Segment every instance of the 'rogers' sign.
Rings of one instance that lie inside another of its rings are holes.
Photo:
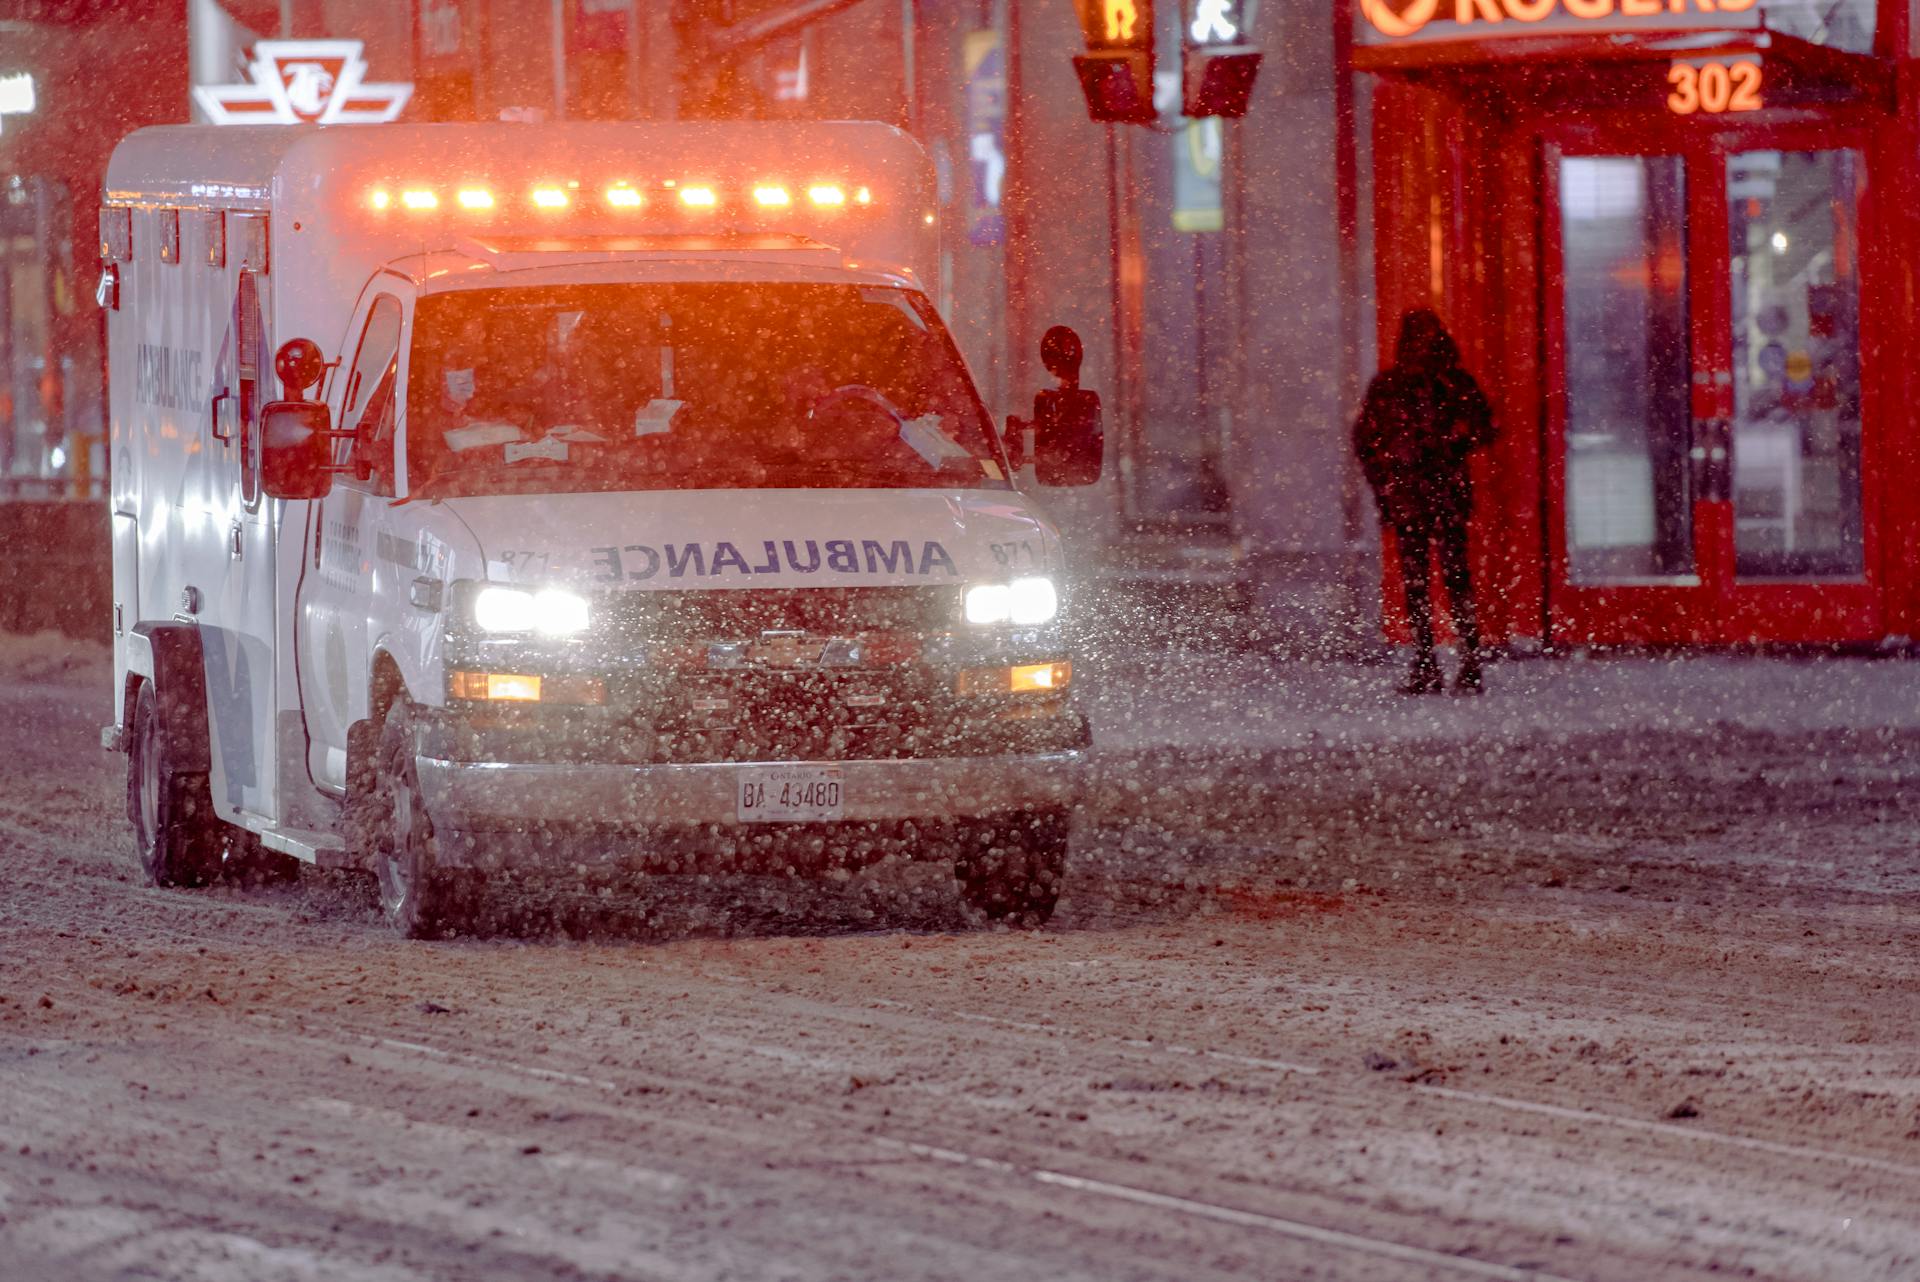
[[[1759,0],[1357,0],[1362,18],[1360,40],[1374,44],[1414,38],[1470,39],[1488,36],[1533,34],[1548,31],[1664,29],[1753,25]]]

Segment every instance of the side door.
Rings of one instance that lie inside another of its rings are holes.
[[[202,247],[191,243],[179,270],[202,277],[190,288],[196,297],[203,286],[211,296],[198,310],[228,318],[217,345],[205,428],[224,479],[225,503],[201,542],[203,560],[197,570],[209,599],[199,628],[206,672],[216,811],[230,820],[271,822],[279,817],[275,645],[277,626],[276,512],[261,491],[260,412],[270,398],[271,342],[265,319],[272,314],[269,277],[249,265],[214,266]],[[232,302],[218,307],[223,292]]]
[[[1715,365],[1727,378],[1713,417],[1726,462],[1720,475],[1717,551],[1724,585],[1722,638],[1732,642],[1872,639],[1882,635],[1876,456],[1882,411],[1869,357],[1885,290],[1872,287],[1900,275],[1886,248],[1893,238],[1873,233],[1877,194],[1870,183],[1868,131],[1824,121],[1819,128],[1747,125],[1714,138],[1712,177],[1722,198],[1714,231],[1724,251],[1715,255]]]
[[[1712,240],[1701,228],[1702,170],[1698,146],[1679,132],[1648,127],[1616,131],[1569,130],[1546,148],[1545,315],[1547,323],[1548,425],[1546,461],[1550,600],[1554,636],[1577,642],[1706,640],[1717,612],[1716,560],[1700,547],[1700,494],[1692,458],[1698,407],[1712,392],[1703,334],[1711,325],[1699,312],[1699,248]]]
[[[301,649],[299,683],[308,739],[308,771],[317,786],[336,795],[345,791],[347,728],[367,715],[370,656],[369,618],[374,608],[376,541],[385,511],[395,493],[394,429],[397,422],[401,342],[406,329],[407,305],[395,292],[378,291],[364,305],[349,332],[354,337],[351,360],[336,379],[330,397],[337,426],[355,436],[336,442],[335,465],[342,469],[329,496],[311,505],[306,553],[296,609]]]

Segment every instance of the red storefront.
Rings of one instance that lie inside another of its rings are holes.
[[[1384,351],[1403,309],[1432,305],[1446,317],[1497,406],[1503,437],[1480,463],[1475,548],[1489,638],[1538,638],[1561,644],[1869,641],[1920,634],[1920,390],[1914,260],[1920,252],[1920,116],[1907,0],[1355,0],[1354,66],[1376,75],[1371,104],[1378,302]]]

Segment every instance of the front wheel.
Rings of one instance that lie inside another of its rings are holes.
[[[265,847],[258,835],[236,827],[231,829],[225,846],[222,873],[225,880],[250,888],[297,883],[301,874],[301,863],[297,858]]]
[[[1034,927],[1046,924],[1055,910],[1064,879],[1070,823],[1066,812],[1052,810],[963,822],[959,827],[955,874],[967,905],[990,919]]]
[[[441,866],[441,844],[420,790],[414,714],[407,702],[397,699],[383,723],[378,754],[378,808],[373,845],[374,865],[382,909],[389,922],[407,938],[440,938],[472,928],[480,887],[477,873]]]
[[[128,807],[142,869],[153,886],[206,886],[220,875],[224,841],[223,826],[214,811],[207,772],[180,770],[178,748],[171,738],[152,681],[142,681],[136,696],[128,758]]]

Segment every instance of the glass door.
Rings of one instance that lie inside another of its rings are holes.
[[[1865,573],[1862,472],[1862,400],[1858,213],[1861,158],[1852,148],[1801,151],[1741,150],[1726,156],[1729,245],[1729,313],[1733,383],[1732,478],[1735,577],[1742,582],[1857,579]]]
[[[1546,225],[1548,616],[1554,639],[1572,643],[1804,641],[1870,636],[1875,625],[1863,456],[1865,401],[1861,359],[1860,221],[1865,169],[1859,149],[1749,131],[1724,135],[1670,132],[1619,146],[1591,137],[1548,147]]]
[[[1559,158],[1564,404],[1564,526],[1567,582],[1584,587],[1633,584],[1697,585],[1688,454],[1691,438],[1689,379],[1693,367],[1688,283],[1687,165],[1680,155],[1567,155]]]

